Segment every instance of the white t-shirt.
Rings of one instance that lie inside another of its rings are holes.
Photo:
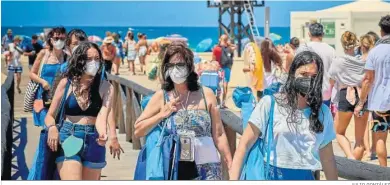
[[[297,112],[302,118],[300,122],[289,126],[286,120],[288,115],[286,108],[279,106],[275,100],[273,123],[274,126],[273,131],[274,139],[271,154],[271,164],[281,168],[295,169],[316,170],[322,169],[319,154],[319,150],[324,147],[335,139],[335,133],[333,125],[333,118],[329,108],[326,105],[322,104],[319,115],[319,119],[324,126],[323,132],[319,133],[314,133],[309,130],[309,117],[311,110],[308,108],[301,110],[297,110]],[[253,124],[261,130],[261,138],[264,138],[268,121],[270,114],[271,100],[271,96],[264,96],[256,106],[249,120]],[[274,153],[276,156],[276,160],[274,164]]]
[[[18,51],[22,51],[17,45],[16,48],[14,43],[10,43],[8,48],[9,48],[10,54],[12,54],[12,60],[11,65],[15,66],[13,67],[21,66],[20,57],[21,57],[21,53]]]
[[[373,70],[375,73],[374,83],[369,94],[368,99],[368,109],[374,111],[386,111],[390,110],[390,44],[380,44],[374,48],[370,51],[366,61],[365,70]]]
[[[329,70],[332,62],[336,56],[334,48],[327,44],[322,42],[309,42],[305,44],[301,44],[301,46],[297,49],[296,53],[298,54],[300,52],[309,50],[313,51],[318,54],[321,58],[323,62],[324,70],[323,85],[322,89],[323,95],[323,100],[325,101],[330,99],[332,94],[332,89],[330,88],[330,84],[329,80],[330,80]],[[306,48],[309,47],[310,49]]]

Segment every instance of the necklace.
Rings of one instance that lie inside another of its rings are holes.
[[[181,106],[182,106],[185,111],[184,123],[187,123],[189,120],[189,116],[187,108],[188,104],[189,96],[190,98],[191,91],[188,91],[186,100],[185,105],[186,106],[184,106],[182,101],[180,101]],[[180,96],[178,92],[175,90],[176,94],[179,96]]]
[[[89,88],[87,89],[81,89],[81,88],[76,86],[76,89],[73,89],[73,84],[72,86],[72,90],[75,95],[75,98],[81,109],[84,111],[89,107],[91,103],[89,95]]]

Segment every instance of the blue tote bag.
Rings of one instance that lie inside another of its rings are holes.
[[[241,173],[240,180],[266,180],[270,179],[269,175],[270,163],[270,154],[271,148],[273,141],[273,123],[274,107],[275,101],[273,96],[269,96],[271,97],[271,103],[270,114],[267,125],[266,130],[267,144],[263,139],[259,138],[258,139],[246,155],[245,160]],[[266,156],[266,161],[264,161],[264,156]]]
[[[161,130],[159,138],[156,145],[151,149],[149,154],[147,155],[146,180],[176,180],[178,173],[178,164],[180,157],[180,143],[179,138],[176,133],[168,133],[165,129],[168,123],[165,121]],[[173,115],[170,119],[166,120],[172,120]],[[173,128],[175,124],[171,124]]]
[[[60,179],[58,174],[56,165],[55,160],[58,154],[58,149],[56,153],[52,151],[47,144],[48,133],[45,129],[41,131],[37,150],[36,151],[33,162],[33,165],[29,172],[27,180],[58,180]],[[69,80],[65,88],[63,97],[62,97],[60,105],[59,110],[56,121],[57,125],[62,126],[65,102],[67,94],[70,84]]]
[[[245,129],[248,123],[250,117],[256,105],[256,101],[254,96],[253,95],[249,98],[251,99],[247,102],[242,102],[241,105],[241,114],[243,129]]]

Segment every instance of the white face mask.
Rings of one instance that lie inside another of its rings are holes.
[[[58,50],[64,49],[63,48],[65,44],[65,41],[59,40],[58,40],[54,42],[54,47]]]
[[[92,76],[95,76],[97,73],[98,72],[100,63],[94,60],[87,62],[85,67],[86,67],[85,73]]]
[[[75,45],[77,46],[74,46],[71,52],[73,54],[78,47],[80,45]]]
[[[168,73],[170,77],[175,84],[181,84],[185,82],[188,76],[188,71],[186,67],[172,67],[168,69],[167,74],[168,76]]]

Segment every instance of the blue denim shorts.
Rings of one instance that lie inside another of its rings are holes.
[[[80,151],[75,155],[71,157],[65,157],[64,152],[62,148],[60,148],[59,155],[56,160],[56,163],[60,163],[67,160],[75,160],[80,162],[85,167],[93,169],[103,169],[106,165],[106,150],[105,146],[100,146],[97,142],[98,134],[94,125],[86,125],[74,124],[70,122],[65,121],[62,127],[61,127],[59,135],[60,139],[60,143],[63,143],[67,138],[73,134],[73,136],[83,139],[84,141],[83,145]]]

